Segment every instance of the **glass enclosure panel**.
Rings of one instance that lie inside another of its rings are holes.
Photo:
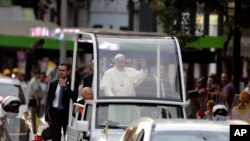
[[[102,128],[107,124],[112,128],[124,128],[133,121],[136,120],[140,119],[142,117],[161,118],[183,118],[182,109],[180,106],[166,105],[157,104],[133,103],[116,104],[99,103],[98,105],[97,103],[96,124],[97,128]]]
[[[100,89],[99,93],[98,98],[126,98],[161,99],[177,101],[181,101],[182,97],[181,95],[182,91],[180,76],[180,69],[177,49],[175,41],[171,38],[148,39],[138,38],[139,39],[131,38],[110,38],[98,38],[98,45],[99,49],[98,56],[99,57],[98,62],[99,85]]]

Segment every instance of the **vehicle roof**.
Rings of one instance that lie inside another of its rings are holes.
[[[10,84],[19,85],[20,83],[20,81],[19,80],[14,78],[1,76],[0,79],[0,83],[5,84]]]
[[[154,119],[147,117],[142,117],[142,118],[138,120],[131,123],[129,127],[133,127],[138,126],[142,127],[145,129],[152,128],[152,131],[208,131],[215,132],[213,131],[224,132],[229,132],[230,125],[250,125],[246,122],[241,120],[237,120],[217,121],[210,120],[196,119]]]
[[[226,132],[229,131],[229,126],[230,124],[223,121],[202,120],[200,120],[182,119],[155,119],[153,124],[154,128],[154,131],[178,131],[182,130],[193,131],[222,131]]]
[[[148,32],[128,31],[114,30],[99,28],[82,28],[80,32],[78,33],[92,33],[98,35],[104,35],[121,36],[125,36],[123,35],[130,36],[142,36],[147,37],[147,36],[151,37],[149,36],[159,37],[168,36],[163,33],[153,32]]]

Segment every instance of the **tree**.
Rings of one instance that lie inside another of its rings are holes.
[[[235,82],[234,83],[238,92],[239,88],[239,82],[241,74],[239,62],[240,60],[240,45],[241,33],[246,29],[250,28],[250,0],[148,0],[149,3],[153,11],[156,13],[158,22],[161,24],[164,29],[165,33],[169,34],[173,34],[179,38],[180,40],[181,47],[185,47],[185,44],[189,42],[198,38],[194,35],[194,30],[196,30],[195,13],[197,7],[204,5],[209,6],[211,12],[222,13],[225,18],[224,26],[228,29],[226,34],[228,38],[224,44],[224,56],[226,53],[229,43],[234,36],[233,52],[234,50],[233,57],[233,74]],[[235,7],[230,7],[231,2],[235,4]],[[188,13],[186,17],[183,13]],[[232,9],[234,12],[236,13],[232,13]]]
[[[161,24],[163,28],[165,33],[169,35],[173,35],[177,36],[180,40],[181,46],[185,45],[185,43],[196,38],[195,36],[196,24],[196,18],[197,0],[148,0],[150,6],[157,16],[157,21]]]
[[[228,30],[228,40],[225,44],[225,49],[227,48],[228,44],[231,39],[234,28],[235,19],[234,14],[230,14],[230,10],[229,3],[234,1],[232,0],[147,0],[152,9],[156,14],[157,21],[163,26],[164,32],[170,35],[174,35],[181,38],[179,39],[187,39],[185,40],[181,40],[183,45],[184,45],[192,39],[197,39],[194,34],[193,34],[195,30],[201,30],[196,28],[195,13],[197,11],[197,7],[203,7],[205,3],[209,5],[211,12],[220,12],[224,15],[225,19],[225,26]],[[239,22],[240,24],[239,26],[241,30],[250,27],[250,19],[248,18],[250,15],[250,0],[236,0],[241,2],[241,17]]]

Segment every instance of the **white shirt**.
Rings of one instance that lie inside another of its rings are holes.
[[[246,92],[250,95],[250,91],[249,87],[247,87],[243,90]]]
[[[125,67],[123,71],[118,70],[116,67],[115,67],[108,69],[104,74],[100,84],[100,88],[104,90],[105,96],[134,96],[136,95],[135,91],[135,87],[136,87],[143,82],[143,81],[147,76],[147,69],[142,69],[139,71],[131,67]]]
[[[58,107],[59,100],[60,90],[61,87],[60,87],[59,83],[58,83],[55,94],[55,98],[53,102],[53,107],[56,108]]]
[[[47,94],[48,86],[46,82],[39,82],[40,84],[41,89],[43,93],[41,101],[41,103],[43,106],[46,102],[46,98]]]
[[[29,101],[29,86],[27,82],[23,81],[21,83],[22,88],[24,92],[26,101]]]

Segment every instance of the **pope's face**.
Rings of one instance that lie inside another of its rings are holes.
[[[125,66],[125,57],[120,57],[115,60],[115,65],[119,70],[123,70]]]

